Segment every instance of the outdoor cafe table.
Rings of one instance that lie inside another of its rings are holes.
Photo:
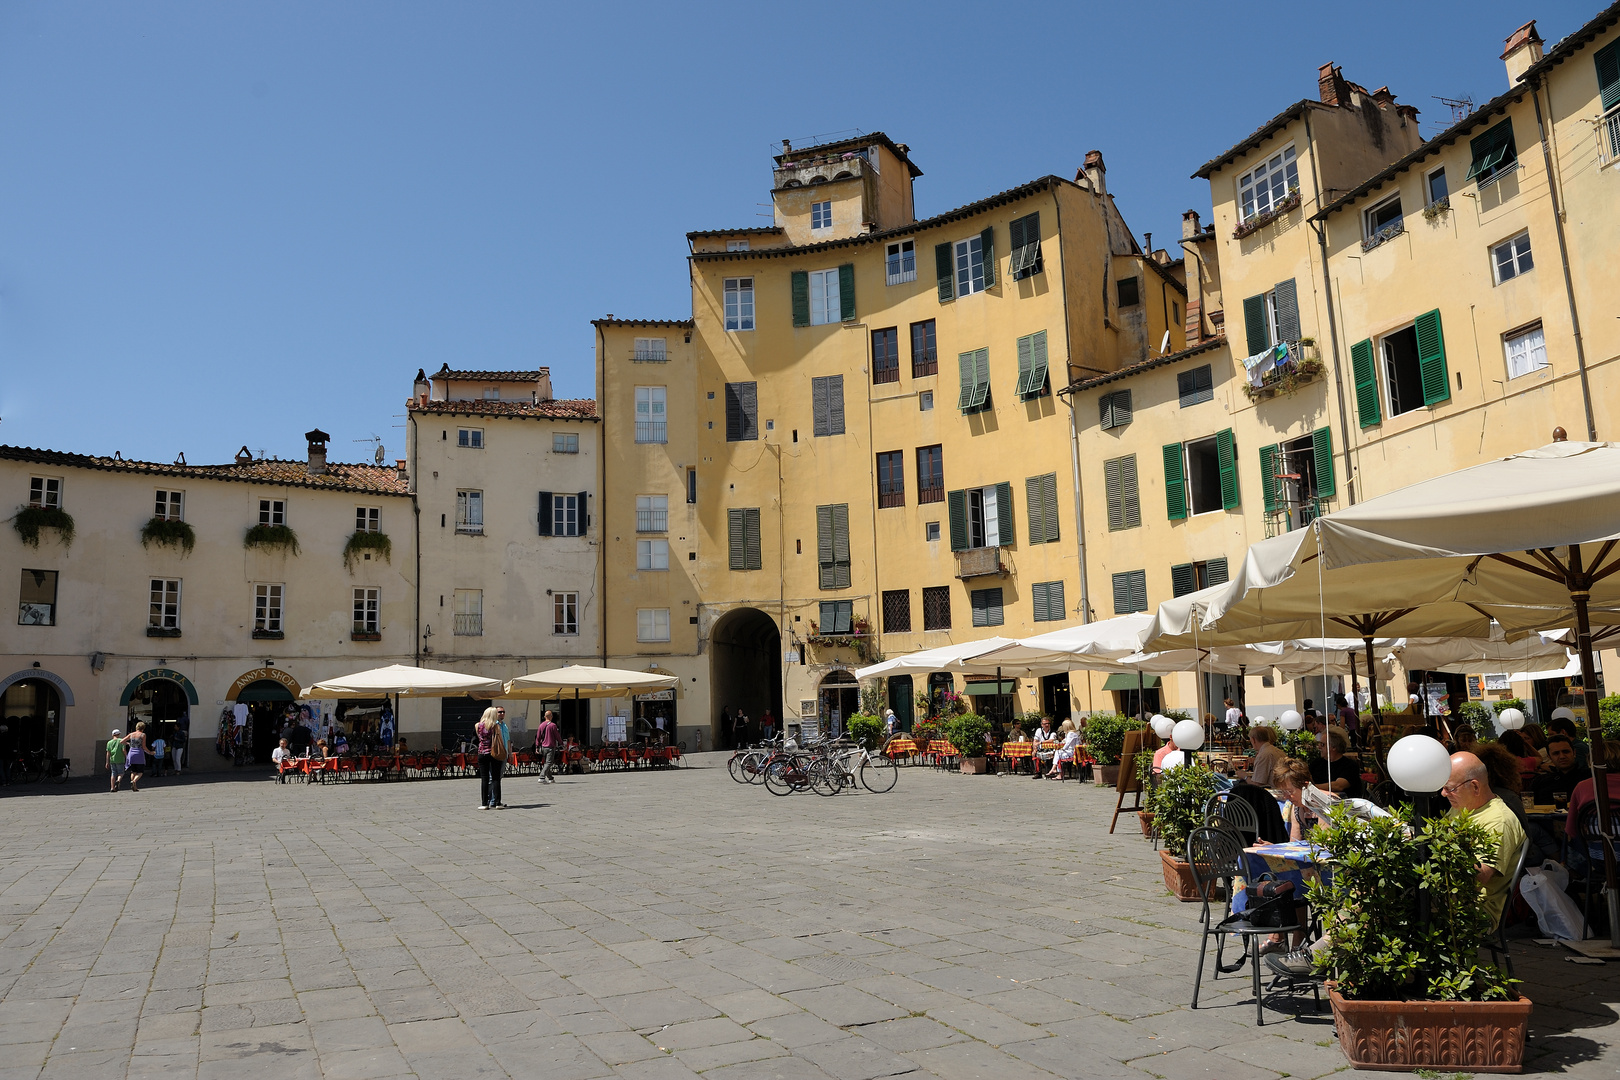
[[[1000,752],[1000,756],[1007,765],[1009,772],[1018,772],[1024,764],[1031,762],[1034,750],[1034,744],[1027,741],[1009,741],[1002,744]]]

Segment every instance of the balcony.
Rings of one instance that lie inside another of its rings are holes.
[[[636,510],[636,532],[641,533],[660,533],[667,532],[668,510]]]
[[[632,352],[631,361],[641,363],[660,363],[668,361],[667,349],[637,349]]]
[[[925,486],[919,488],[917,501],[919,505],[934,503],[941,503],[945,501],[945,488],[941,486]]]
[[[1616,106],[1600,119],[1598,138],[1601,165],[1608,165],[1620,158],[1620,106]]]
[[[481,613],[455,613],[454,618],[453,635],[458,636],[482,636],[482,617]]]
[[[456,525],[456,533],[464,535],[471,535],[480,536],[484,534],[484,527],[482,522],[466,522],[458,521]]]
[[[667,444],[667,421],[637,421],[635,425],[635,442],[639,444]]]
[[[1276,536],[1305,527],[1325,512],[1319,499],[1314,497],[1304,501],[1266,513],[1266,537]]]
[[[964,580],[977,577],[1006,575],[1007,569],[1001,560],[999,547],[968,548],[956,553],[958,566],[956,577]]]

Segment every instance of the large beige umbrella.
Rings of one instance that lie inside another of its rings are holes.
[[[1141,652],[1145,638],[1154,621],[1150,613],[1138,613],[1090,623],[1079,624],[1013,641],[1004,640],[1002,646],[975,657],[979,663],[1001,662],[1009,666],[1051,664],[1061,664],[1082,659],[1111,660]],[[1082,669],[1080,664],[1072,664],[1077,669]]]
[[[551,700],[597,698],[628,698],[638,694],[679,688],[680,677],[650,672],[579,665],[571,665],[549,671],[524,675],[506,682],[502,698]]]
[[[960,643],[918,651],[857,669],[853,673],[857,680],[910,673],[941,671],[955,669],[961,662],[1015,643],[1009,638],[991,637],[977,641]]]
[[[305,691],[308,696],[335,699],[375,698],[391,695],[398,697],[454,697],[468,695],[491,697],[498,696],[503,686],[499,680],[437,669],[429,669],[404,665],[389,665],[318,683]]]

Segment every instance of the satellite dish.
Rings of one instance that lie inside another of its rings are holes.
[[[379,442],[374,455],[375,464],[382,466],[385,462],[385,447]]]

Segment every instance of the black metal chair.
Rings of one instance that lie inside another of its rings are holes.
[[[1241,874],[1242,845],[1234,833],[1224,828],[1204,826],[1194,830],[1188,838],[1186,855],[1197,892],[1202,898],[1200,953],[1191,1006],[1197,1008],[1209,937],[1217,938],[1216,976],[1237,972],[1246,959],[1250,964],[1258,1027],[1263,1025],[1263,996],[1261,980],[1260,944],[1263,937],[1303,930],[1291,908],[1283,926],[1257,926],[1250,923],[1244,913],[1233,913],[1230,908],[1234,880]],[[1222,952],[1227,935],[1239,937],[1244,953],[1229,967],[1222,963]],[[1220,902],[1220,918],[1216,918],[1215,902]],[[1224,885],[1224,897],[1217,895]]]
[[[1583,889],[1583,899],[1582,904],[1583,918],[1581,934],[1582,940],[1586,937],[1590,922],[1590,906],[1595,887],[1601,893],[1603,876],[1603,854],[1601,837],[1598,826],[1596,803],[1583,807],[1576,819],[1575,838],[1569,843],[1587,857],[1581,882]]]
[[[1259,822],[1253,806],[1241,798],[1234,797],[1230,792],[1221,792],[1210,798],[1204,806],[1205,824],[1214,827],[1225,827],[1239,834],[1243,841],[1243,846],[1253,846],[1258,840]]]
[[[1523,875],[1527,859],[1531,846],[1527,837],[1520,847],[1510,879],[1502,910],[1493,933],[1487,938],[1486,945],[1492,955],[1493,963],[1500,957],[1504,960],[1509,979],[1514,977],[1514,970],[1506,936],[1506,929],[1509,916],[1513,906],[1514,894]]]

